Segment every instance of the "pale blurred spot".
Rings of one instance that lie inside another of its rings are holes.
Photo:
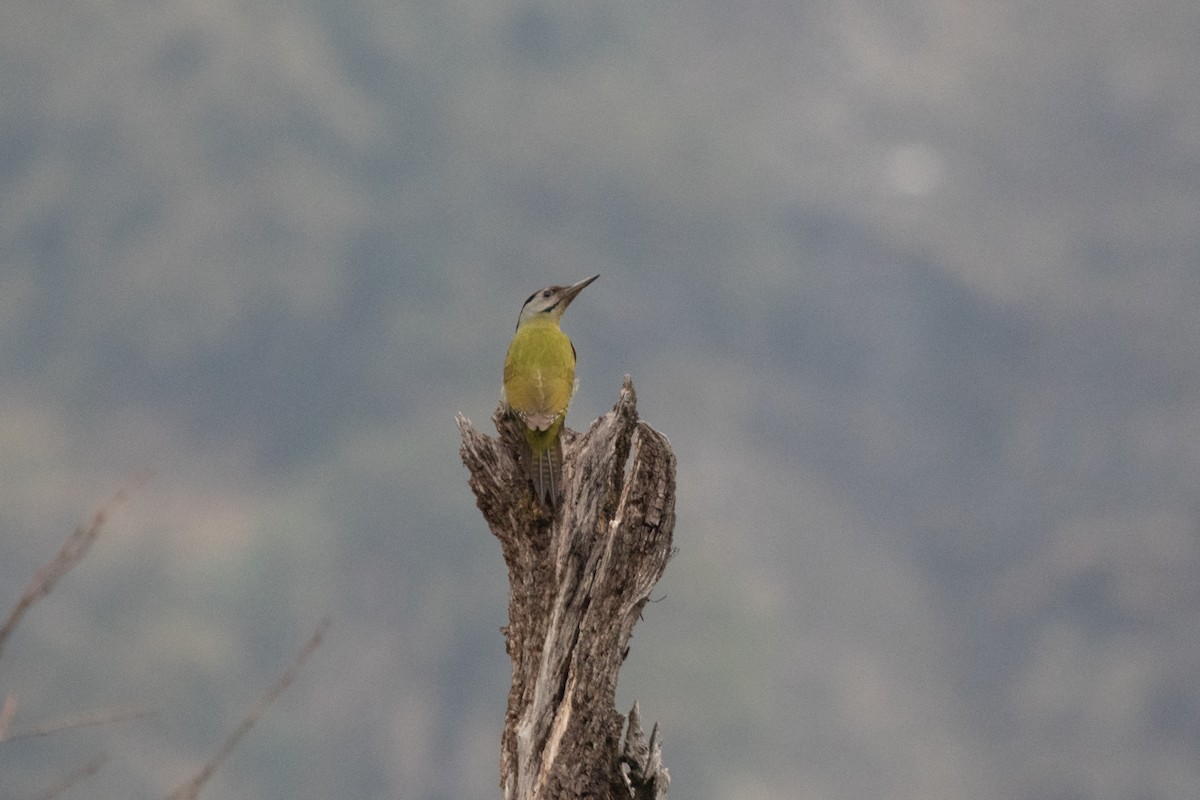
[[[898,710],[897,698],[893,694],[895,687],[885,667],[867,652],[844,653],[835,678],[834,685],[844,719],[855,729],[861,731],[880,732],[896,728],[899,722],[895,717]]]
[[[177,497],[170,512],[170,518],[176,521],[180,535],[172,537],[172,558],[178,568],[189,571],[205,566],[214,566],[244,557],[246,548],[260,526],[255,510],[259,505],[255,498],[216,493],[201,493]]]
[[[889,187],[899,194],[914,197],[924,197],[936,191],[942,182],[944,169],[942,157],[931,147],[921,144],[906,144],[893,149],[889,156],[886,171],[886,180]]]
[[[192,665],[214,673],[226,668],[228,664],[236,660],[239,646],[233,629],[224,624],[222,620],[209,618],[186,609],[177,609],[161,612],[141,627],[141,643],[146,650],[171,663]]]

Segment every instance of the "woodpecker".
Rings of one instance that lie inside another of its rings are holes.
[[[521,420],[527,448],[525,465],[533,486],[535,497],[545,506],[556,507],[558,500],[562,453],[560,437],[568,407],[577,387],[575,376],[576,353],[572,343],[559,326],[565,309],[581,291],[600,276],[597,275],[570,286],[549,286],[534,293],[524,303],[505,359],[502,400],[506,407]]]

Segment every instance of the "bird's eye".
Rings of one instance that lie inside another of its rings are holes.
[[[554,292],[548,289],[543,291],[543,297],[546,298],[550,298]]]

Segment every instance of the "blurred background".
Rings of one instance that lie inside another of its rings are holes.
[[[1028,0],[594,3],[575,0],[185,0],[16,0],[0,9],[0,604],[5,612],[72,529],[145,466],[154,474],[113,516],[91,556],[28,616],[0,660],[0,690],[20,699],[13,732],[90,708],[153,704],[153,717],[0,747],[3,796],[29,797],[103,750],[110,763],[67,797],[160,798],[199,768],[326,615],[333,621],[324,645],[209,784],[204,798],[498,798],[499,742],[510,672],[502,641],[507,585],[502,559],[465,483],[454,413],[490,433],[505,349],[524,298],[541,286],[601,275],[566,314],[582,381],[568,424],[582,430],[615,402],[623,374],[634,376],[642,418],[669,436],[679,458],[677,554],[636,632],[617,698],[662,725],[673,796],[698,800],[1169,800],[1195,798],[1200,775],[1200,11],[1192,0],[1045,3]]]

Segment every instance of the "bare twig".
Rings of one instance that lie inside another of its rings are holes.
[[[97,709],[79,713],[41,724],[34,728],[7,735],[5,730],[0,725],[0,744],[30,738],[49,735],[63,731],[87,726],[107,724],[135,719],[156,713],[157,709],[149,706],[140,707]]]
[[[67,540],[54,558],[37,572],[0,628],[0,654],[2,654],[6,640],[32,605],[50,592],[58,580],[81,562],[98,536],[101,529],[116,506],[124,502],[129,492],[139,487],[149,479],[151,472],[147,469],[138,474],[131,482],[122,488],[106,503],[97,510],[88,524],[80,526]]]
[[[328,619],[321,621],[313,635],[280,677],[259,700],[250,712],[227,738],[218,751],[197,774],[174,791],[166,800],[195,800],[203,786],[217,769],[235,748],[239,741],[254,725],[279,694],[293,682],[299,670],[307,659],[319,645],[329,623]]]
[[[0,743],[6,740],[7,733],[11,724],[12,718],[19,703],[17,696],[10,691],[5,697],[3,705],[0,709]]]
[[[71,773],[39,795],[35,800],[53,800],[61,795],[78,783],[96,773],[108,760],[108,756],[102,753]]]

